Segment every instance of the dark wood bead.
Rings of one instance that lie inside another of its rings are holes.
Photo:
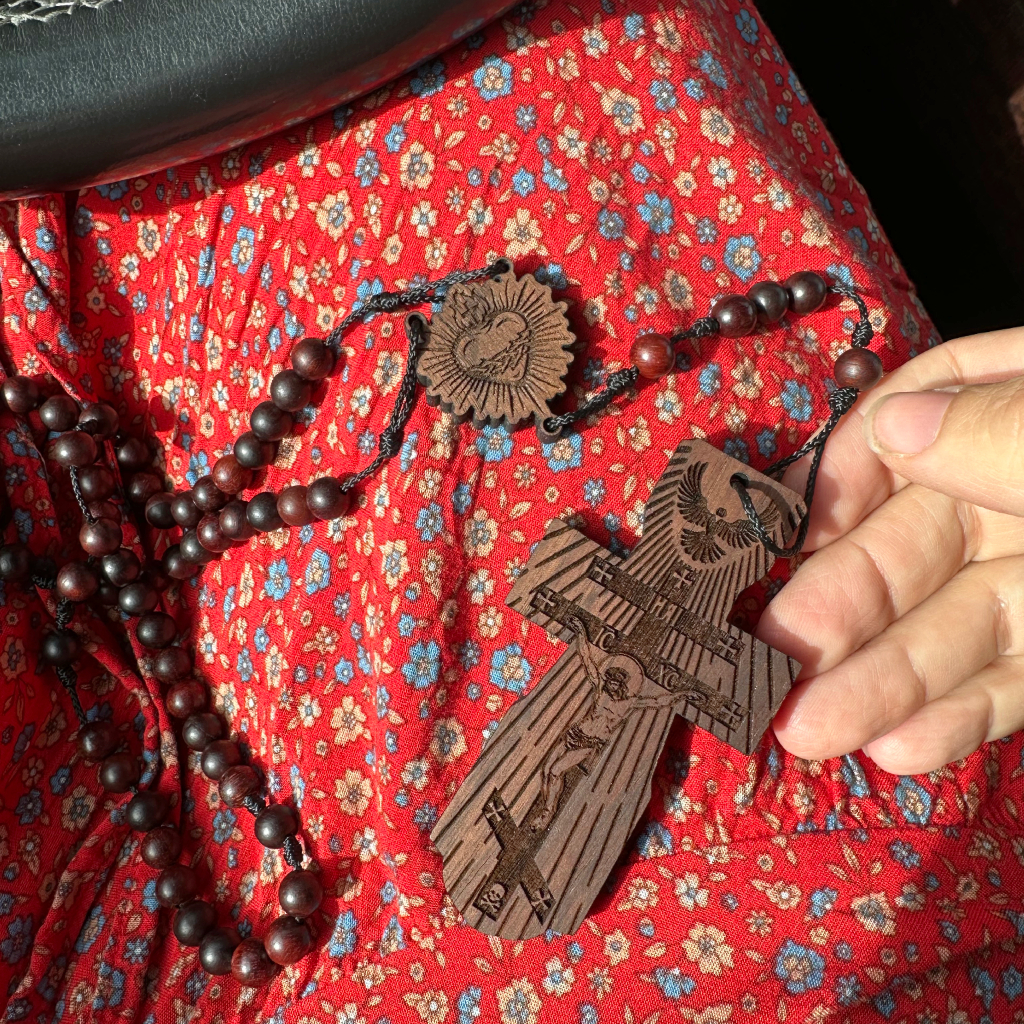
[[[815,272],[807,271],[802,271],[789,276],[784,283],[789,295],[790,306],[794,312],[800,315],[808,314],[817,311],[825,302],[828,295],[828,285],[824,278]]]
[[[126,473],[138,473],[150,465],[152,461],[152,456],[148,445],[140,438],[134,436],[125,438],[115,444],[116,459],[121,470]]]
[[[91,565],[83,562],[72,562],[63,566],[59,571],[56,578],[56,589],[60,595],[74,602],[84,601],[95,595],[99,587],[99,575]]]
[[[233,952],[231,964],[231,976],[240,984],[247,987],[258,987],[269,983],[279,971],[279,967],[269,957],[262,942],[250,937],[240,942]]]
[[[106,791],[114,793],[123,793],[128,791],[138,782],[139,774],[136,758],[127,752],[121,752],[109,756],[102,761],[99,771],[99,779],[101,784]]]
[[[14,413],[20,415],[27,414],[38,407],[42,397],[37,383],[31,378],[24,375],[14,375],[9,377],[3,382],[2,389],[3,397],[9,409]]]
[[[142,568],[138,558],[130,549],[121,548],[116,551],[104,556],[101,562],[103,572],[107,579],[116,586],[123,587],[135,581],[140,575]]]
[[[221,799],[231,808],[237,808],[243,806],[247,797],[257,795],[261,787],[261,781],[254,768],[248,765],[239,764],[228,769],[221,778],[219,782],[219,791]]]
[[[296,869],[285,875],[279,884],[278,897],[281,908],[288,915],[299,917],[308,917],[318,909],[323,899],[323,888],[321,882],[313,872],[303,869]]]
[[[302,485],[293,485],[283,489],[277,499],[277,511],[282,521],[289,526],[302,526],[312,522],[314,517],[307,506],[306,501],[307,488]]]
[[[80,410],[76,401],[66,394],[59,394],[46,399],[39,408],[39,415],[43,424],[48,430],[58,432],[71,430],[77,424]]]
[[[651,332],[638,336],[631,347],[630,359],[644,379],[658,379],[666,375],[675,366],[675,352],[671,340],[663,334]]]
[[[216,909],[209,903],[200,899],[193,899],[180,907],[175,914],[172,923],[172,931],[181,945],[188,947],[198,947],[206,935],[216,924]]]
[[[221,738],[223,729],[220,719],[215,715],[209,712],[193,713],[184,723],[182,729],[182,739],[189,748],[198,751],[203,751],[213,742]]]
[[[307,488],[306,499],[307,507],[318,520],[329,520],[339,518],[347,514],[351,501],[349,493],[343,490],[341,483],[337,478],[329,476],[316,479]]]
[[[152,668],[154,676],[160,681],[166,683],[177,682],[190,676],[192,669],[192,660],[187,650],[179,646],[172,646],[159,651],[152,659]]]
[[[79,541],[82,548],[88,555],[101,556],[115,552],[121,547],[123,539],[122,529],[119,523],[113,519],[101,518],[91,523],[87,521],[81,525],[79,536]]]
[[[113,502],[109,500],[103,500],[101,501],[92,501],[87,503],[87,508],[90,515],[97,519],[113,519],[116,523],[120,521],[121,512],[119,507]]]
[[[271,381],[270,388],[270,396],[273,403],[282,411],[293,413],[302,409],[309,404],[312,394],[312,384],[305,380],[294,370],[283,370],[276,374]]]
[[[277,496],[272,492],[265,491],[257,494],[249,500],[246,510],[247,521],[258,533],[266,533],[280,528],[285,524],[278,512],[277,503]]]
[[[335,354],[321,339],[308,338],[301,341],[291,349],[290,356],[292,367],[302,378],[308,381],[316,381],[327,377],[333,370],[335,363]]]
[[[0,546],[0,580],[11,582],[21,582],[29,577],[32,566],[32,556],[28,547],[21,543],[14,543]]]
[[[175,497],[171,492],[160,491],[149,496],[145,505],[144,515],[148,523],[152,526],[159,529],[171,529],[177,524],[172,512],[172,503]]]
[[[97,445],[92,436],[81,431],[68,431],[55,438],[50,447],[50,457],[59,464],[67,468],[72,467],[85,467],[96,461],[97,455]]]
[[[99,439],[104,439],[112,437],[117,433],[119,426],[119,416],[116,410],[110,405],[106,403],[95,403],[83,409],[78,417],[78,424],[82,430]]]
[[[869,390],[879,383],[883,374],[882,360],[873,351],[860,347],[850,347],[837,358],[834,367],[834,378],[839,387],[851,387],[861,390]]]
[[[171,513],[176,523],[184,529],[194,528],[202,518],[203,513],[195,504],[192,498],[191,492],[181,492],[174,495],[171,501]]]
[[[147,832],[140,842],[140,851],[143,861],[149,866],[156,869],[165,868],[177,862],[182,850],[183,843],[181,835],[173,825],[164,825]]]
[[[283,847],[287,838],[296,834],[300,823],[297,815],[292,808],[284,804],[272,804],[257,816],[254,823],[254,834],[258,842],[265,847],[278,850]]]
[[[178,546],[182,558],[197,565],[203,565],[215,559],[217,555],[203,546],[199,538],[196,530],[190,530],[183,533]]]
[[[168,713],[173,717],[179,719],[188,719],[199,711],[205,706],[207,697],[206,689],[197,679],[176,682],[169,688],[165,700]],[[198,733],[191,734],[198,737]]]
[[[134,582],[124,586],[120,591],[118,603],[122,611],[131,616],[141,616],[154,610],[159,602],[159,594],[156,589],[147,584],[140,582]]]
[[[215,976],[229,975],[232,969],[232,954],[242,940],[235,928],[214,928],[205,935],[199,946],[198,954],[200,965],[206,973]]]
[[[101,761],[113,752],[121,742],[120,736],[115,726],[110,721],[96,721],[88,723],[80,728],[76,740],[76,745],[78,752],[86,761],[95,762]]]
[[[73,662],[81,652],[81,643],[78,637],[70,630],[54,630],[44,634],[41,644],[41,654],[44,660],[53,665],[58,666],[67,665]]]
[[[719,323],[719,332],[723,337],[734,338],[749,334],[755,329],[757,322],[757,313],[753,302],[746,296],[734,293],[722,296],[712,305],[711,314]]]
[[[162,564],[167,574],[173,579],[182,580],[190,578],[199,571],[199,565],[185,558],[182,553],[179,545],[172,545],[165,552],[162,558]]]
[[[211,475],[216,486],[224,493],[228,495],[234,495],[250,486],[252,477],[252,471],[241,465],[234,454],[229,454],[221,457],[214,465]]]
[[[171,585],[172,579],[166,571],[161,563],[150,558],[147,562],[140,577],[140,580],[149,584],[155,588],[158,592],[163,592]]]
[[[789,309],[789,294],[785,287],[774,281],[760,281],[751,286],[747,292],[747,297],[754,305],[759,323],[774,323],[780,320]]]
[[[215,554],[221,553],[231,547],[232,541],[222,533],[218,514],[207,514],[200,522],[196,529],[196,535],[200,543],[206,550]]]
[[[118,601],[120,588],[104,579],[100,583],[97,592],[96,597],[100,604],[105,607],[114,607],[118,605]]]
[[[163,612],[152,611],[143,615],[136,624],[136,637],[143,646],[150,649],[159,649],[169,646],[177,636],[177,625],[171,616]]]
[[[128,826],[135,831],[148,832],[164,823],[168,807],[166,798],[151,790],[142,790],[134,795],[127,805],[125,813]]]
[[[230,496],[220,489],[215,482],[212,475],[208,474],[198,479],[191,493],[193,502],[199,510],[205,513],[218,511],[228,501]]]
[[[249,522],[246,516],[247,502],[240,499],[233,499],[219,513],[219,522],[221,533],[230,540],[235,541],[245,540],[253,536],[256,532]]]
[[[293,425],[293,416],[269,401],[264,401],[256,406],[250,415],[250,421],[251,431],[259,438],[265,441],[276,441],[285,437],[291,432]]]
[[[203,751],[201,758],[201,767],[204,774],[212,780],[219,781],[229,769],[241,763],[241,751],[236,742],[224,739],[220,739],[209,743]]]
[[[264,441],[251,431],[247,431],[239,436],[233,448],[233,454],[239,465],[248,469],[257,469],[270,464],[275,458],[275,443],[271,441]]]
[[[164,491],[164,481],[158,474],[150,472],[140,472],[133,475],[128,485],[127,492],[130,501],[137,505],[145,505],[152,496]]]
[[[264,946],[270,959],[281,966],[295,963],[302,959],[311,949],[313,940],[309,925],[305,920],[286,915],[277,919],[270,924],[264,938]]]
[[[177,907],[193,899],[199,891],[199,880],[195,872],[188,866],[181,864],[172,864],[162,870],[156,881],[156,896],[159,903],[165,907]]]
[[[85,502],[104,501],[114,494],[116,483],[113,473],[105,466],[97,464],[83,466],[78,473],[78,479],[79,489]]]

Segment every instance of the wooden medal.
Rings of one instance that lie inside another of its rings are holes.
[[[445,888],[469,925],[506,939],[526,939],[546,932],[573,933],[583,921],[650,800],[652,775],[676,713],[746,754],[754,750],[797,675],[800,664],[726,621],[738,594],[766,574],[775,559],[757,540],[730,480],[740,474],[775,544],[788,543],[806,510],[800,496],[700,440],[686,440],[676,450],[645,508],[643,537],[627,559],[617,557],[560,520],[553,521],[508,596],[507,604],[569,645],[547,674],[507,712],[431,835],[443,859]]]
[[[509,271],[482,282],[453,285],[448,291],[441,309],[425,327],[427,342],[417,361],[417,377],[426,390],[427,401],[460,418],[472,417],[474,428],[503,424],[511,428],[534,416],[539,423],[550,415],[549,403],[564,391],[563,378],[573,357],[568,348],[575,342],[565,315],[567,303],[553,301],[551,289],[529,274],[517,279],[510,265]]]

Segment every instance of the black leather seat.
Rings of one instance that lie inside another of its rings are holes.
[[[510,0],[0,0],[0,199],[63,190],[140,174],[226,149],[314,115],[384,83],[469,34],[508,7]]]

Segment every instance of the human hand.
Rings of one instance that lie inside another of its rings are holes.
[[[882,769],[899,774],[925,773],[971,753],[983,742],[998,739],[1024,727],[1024,421],[1024,328],[954,340],[927,351],[885,378],[876,389],[863,395],[829,440],[822,461],[805,550],[816,551],[765,610],[756,635],[803,662],[801,677],[773,722],[776,735],[787,751],[807,759],[824,759],[862,748]],[[802,493],[807,462],[792,467],[783,482]]]

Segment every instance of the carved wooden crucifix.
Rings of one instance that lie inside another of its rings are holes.
[[[645,508],[643,537],[627,559],[618,558],[561,521],[553,521],[508,596],[507,604],[570,646],[535,687],[507,712],[431,835],[444,860],[444,879],[449,895],[473,928],[509,939],[531,938],[549,929],[570,934],[581,924],[649,802],[652,775],[676,713],[748,755],[755,748],[797,675],[799,664],[726,621],[738,594],[766,574],[774,559],[757,540],[730,480],[741,474],[760,516],[777,545],[788,543],[806,509],[798,495],[700,440],[686,440],[676,450]]]

